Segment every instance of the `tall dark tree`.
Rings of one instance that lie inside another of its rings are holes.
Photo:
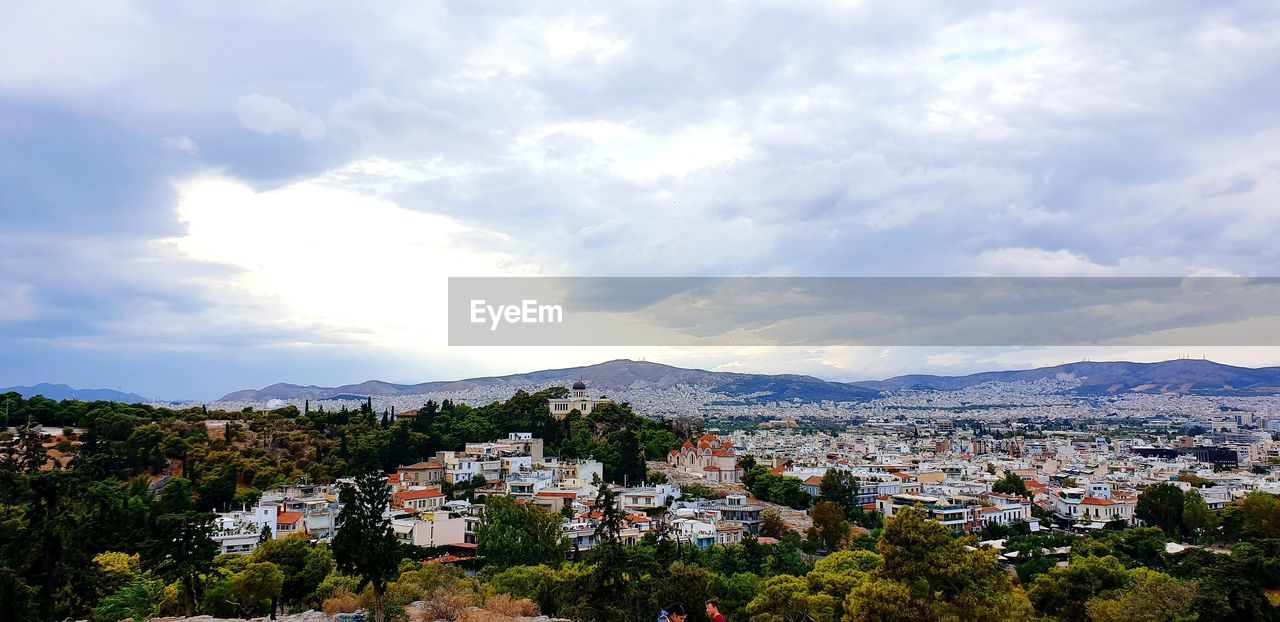
[[[1135,516],[1148,525],[1162,529],[1170,537],[1178,538],[1182,531],[1182,513],[1185,506],[1185,499],[1183,491],[1174,484],[1164,483],[1149,487],[1140,494],[1135,510]]]
[[[207,572],[213,559],[218,554],[218,546],[212,539],[212,524],[215,517],[212,513],[200,512],[193,500],[191,481],[175,477],[166,484],[154,509],[153,530],[154,535],[150,540],[148,559],[157,574],[170,580],[179,582],[184,610],[187,616],[193,615],[199,589],[199,577]]]
[[[596,544],[590,552],[589,560],[594,564],[590,577],[590,599],[595,605],[599,619],[610,618],[618,619],[625,618],[628,610],[626,595],[627,583],[625,573],[628,565],[627,552],[623,546],[620,534],[626,523],[625,516],[618,506],[617,497],[606,481],[600,481],[593,509],[601,515],[594,534]]]
[[[839,507],[844,514],[851,514],[860,507],[857,502],[858,492],[858,481],[852,472],[833,468],[826,471],[819,486],[819,493],[821,500],[833,503]]]
[[[383,474],[373,469],[367,469],[356,476],[354,484],[343,487],[339,497],[343,506],[338,519],[342,524],[332,543],[333,554],[339,568],[360,577],[360,587],[372,586],[376,622],[383,622],[384,613],[382,599],[388,583],[396,577],[399,560],[397,541],[388,520],[383,516],[390,500],[390,489]]]
[[[1003,478],[992,486],[992,491],[1001,494],[1018,495],[1028,498],[1032,497],[1026,486],[1025,481],[1014,472],[1008,471]]]

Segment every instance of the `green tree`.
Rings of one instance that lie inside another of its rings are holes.
[[[805,578],[787,575],[780,575],[767,580],[759,594],[746,606],[746,612],[753,622],[834,622],[836,609],[834,598],[827,594],[812,594]]]
[[[332,543],[333,555],[339,568],[345,572],[350,572],[361,578],[360,587],[371,586],[373,592],[375,620],[383,622],[382,597],[388,584],[397,574],[399,558],[397,542],[389,521],[382,515],[389,503],[390,492],[383,475],[375,470],[366,470],[356,477],[353,485],[345,486],[338,496],[343,506],[338,518],[342,525]]]
[[[879,579],[863,583],[850,592],[845,602],[843,622],[914,622],[919,619],[912,598],[911,590],[899,582]]]
[[[1164,483],[1152,486],[1140,493],[1134,515],[1149,526],[1158,527],[1171,537],[1177,538],[1181,534],[1182,526],[1182,514],[1185,503],[1184,492],[1174,484]]]
[[[954,538],[948,528],[927,518],[922,511],[914,508],[905,508],[886,521],[878,550],[884,561],[878,572],[879,577],[900,582],[910,588],[919,617],[930,620],[945,618],[996,620],[1019,619],[1027,615],[1030,608],[1024,595],[1013,586],[1007,573],[1000,567],[995,552],[988,549],[969,550],[965,547],[973,540]]]
[[[189,616],[193,614],[197,597],[199,577],[206,572],[219,549],[212,537],[213,513],[198,511],[192,497],[192,483],[183,478],[173,478],[167,482],[156,504],[148,557],[158,576],[179,582],[184,612]]]
[[[625,516],[618,508],[616,495],[607,482],[599,481],[594,507],[601,514],[595,532],[595,544],[588,557],[592,567],[586,592],[592,605],[594,616],[602,619],[609,617],[624,617],[631,608],[628,603],[626,574],[628,565],[627,553],[622,544],[620,534],[625,525]]]
[[[1119,560],[1112,556],[1100,557],[1073,557],[1068,567],[1054,569],[1038,577],[1028,590],[1027,595],[1037,611],[1070,622],[1085,622],[1090,619],[1085,604],[1094,597],[1111,598],[1128,583],[1129,574]]]
[[[272,563],[280,569],[284,577],[280,597],[282,606],[302,605],[315,591],[320,584],[335,568],[333,557],[326,545],[312,545],[305,534],[297,533],[280,540],[271,540],[257,547],[250,556],[254,561]]]
[[[43,445],[43,437],[36,424],[29,419],[26,425],[18,428],[13,442],[14,446],[11,452],[14,457],[16,469],[23,473],[29,474],[36,473],[48,460],[47,453]]]
[[[1185,494],[1182,515],[1182,523],[1188,534],[1197,539],[1204,539],[1216,530],[1216,520],[1200,493],[1193,489]]]
[[[1012,471],[1008,471],[1001,480],[995,483],[992,487],[992,491],[1001,494],[1017,495],[1028,498],[1032,497],[1026,486],[1025,482],[1022,478]]]
[[[543,508],[529,504],[517,503],[515,499],[507,496],[496,496],[488,499],[476,531],[477,554],[485,558],[487,564],[502,568],[519,565],[557,564],[564,559],[567,552],[566,546],[561,537],[562,517],[548,512]]]
[[[246,614],[252,614],[263,611],[269,611],[274,618],[276,602],[280,595],[285,579],[284,574],[277,565],[269,562],[251,562],[243,570],[232,575],[229,581],[229,590]]]
[[[105,597],[93,613],[95,619],[104,622],[117,622],[123,620],[131,620],[135,622],[148,622],[159,613],[165,583],[149,578],[136,580],[125,585],[113,593]]]
[[[833,502],[821,501],[815,505],[811,512],[815,533],[818,540],[828,551],[836,551],[848,536],[850,529],[848,524],[844,519],[844,513],[840,506]]]
[[[728,576],[720,575],[714,575],[709,588],[712,595],[719,600],[722,614],[728,619],[745,619],[747,606],[751,601],[762,589],[763,581],[758,575],[748,572],[740,572]]]
[[[1169,575],[1143,568],[1137,568],[1130,572],[1128,583],[1123,590],[1108,597],[1096,597],[1086,602],[1085,606],[1089,619],[1093,622],[1189,622],[1197,619],[1194,607],[1196,591],[1193,585],[1179,581]]]
[[[764,509],[761,515],[760,536],[772,537],[780,539],[789,529],[779,512],[775,508],[769,507]]]
[[[1242,509],[1243,519],[1243,531],[1245,536],[1254,539],[1276,538],[1280,536],[1280,504],[1274,495],[1261,491],[1253,491],[1246,496]]]
[[[834,468],[826,470],[819,485],[819,499],[836,504],[847,515],[860,508],[857,502],[858,492],[858,481],[852,472]]]

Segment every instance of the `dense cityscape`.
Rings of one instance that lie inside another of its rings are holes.
[[[727,405],[731,397],[685,386],[595,396],[581,380],[570,387],[322,402],[194,405],[177,411],[142,405],[53,401],[7,393],[2,452],[6,564],[36,561],[20,553],[39,520],[39,511],[75,511],[76,500],[41,497],[45,486],[68,486],[89,473],[119,477],[120,495],[157,495],[154,501],[123,502],[170,513],[139,519],[152,530],[181,529],[181,551],[130,539],[79,553],[89,566],[66,574],[6,574],[2,593],[32,618],[90,613],[95,620],[181,615],[292,615],[299,621],[370,613],[391,620],[485,620],[545,615],[583,620],[618,615],[634,620],[663,603],[662,590],[691,590],[733,619],[822,621],[945,618],[1100,620],[1123,619],[1268,619],[1277,612],[1273,565],[1280,562],[1280,397],[1173,394],[1069,395],[1070,383],[986,383],[956,391],[901,390],[861,403],[767,403]],[[894,546],[931,547],[905,553],[917,563],[975,565],[1002,589],[957,587],[941,576],[932,596],[915,593],[914,578],[888,573]],[[920,561],[953,547],[965,560]],[[1157,618],[1140,617],[1152,598],[1165,607]],[[367,559],[383,546],[385,559]]]

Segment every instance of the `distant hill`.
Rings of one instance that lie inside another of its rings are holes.
[[[734,397],[749,396],[749,401],[814,400],[860,401],[877,397],[881,391],[865,389],[851,384],[826,381],[811,376],[750,374],[689,369],[649,362],[620,359],[593,365],[502,376],[481,377],[454,381],[441,381],[416,384],[395,384],[378,381],[332,387],[304,386],[280,383],[257,390],[236,391],[223,397],[224,401],[258,402],[273,399],[332,399],[339,395],[354,396],[391,396],[467,390],[471,388],[500,386],[527,387],[567,386],[578,379],[587,383],[593,395],[646,388],[664,389],[684,385],[718,391]]]
[[[335,387],[279,383],[257,390],[236,391],[221,398],[225,401],[262,402],[272,399],[351,399],[458,391],[481,387],[535,387],[566,386],[579,379],[587,383],[593,395],[645,388],[665,389],[683,385],[719,392],[749,402],[796,401],[862,401],[876,398],[884,392],[904,389],[954,391],[985,383],[1049,380],[1073,380],[1079,383],[1069,394],[1102,395],[1129,392],[1228,395],[1280,394],[1280,367],[1254,369],[1220,364],[1205,360],[1176,360],[1153,363],[1111,362],[1083,362],[1026,370],[996,371],[960,376],[908,375],[881,380],[846,383],[829,381],[806,375],[778,375],[720,372],[682,368],[656,363],[621,359],[593,365],[516,374],[414,384],[395,384],[374,380]]]
[[[953,391],[989,382],[1009,382],[1047,380],[1073,380],[1079,383],[1073,394],[1112,394],[1130,392],[1226,395],[1273,394],[1280,393],[1280,367],[1249,368],[1226,365],[1206,360],[1186,359],[1149,363],[1117,362],[1082,362],[1028,370],[985,372],[961,376],[907,375],[880,381],[867,381],[855,383],[859,387],[886,391],[906,389]]]
[[[0,393],[15,392],[29,398],[40,395],[53,400],[108,401],[127,403],[142,403],[150,401],[145,398],[136,394],[107,389],[76,389],[64,384],[56,384],[43,383],[32,386],[19,386],[0,388]]]

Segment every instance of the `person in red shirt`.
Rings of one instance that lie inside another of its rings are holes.
[[[713,622],[726,622],[724,616],[720,613],[717,599],[708,599],[705,604],[707,617]]]

